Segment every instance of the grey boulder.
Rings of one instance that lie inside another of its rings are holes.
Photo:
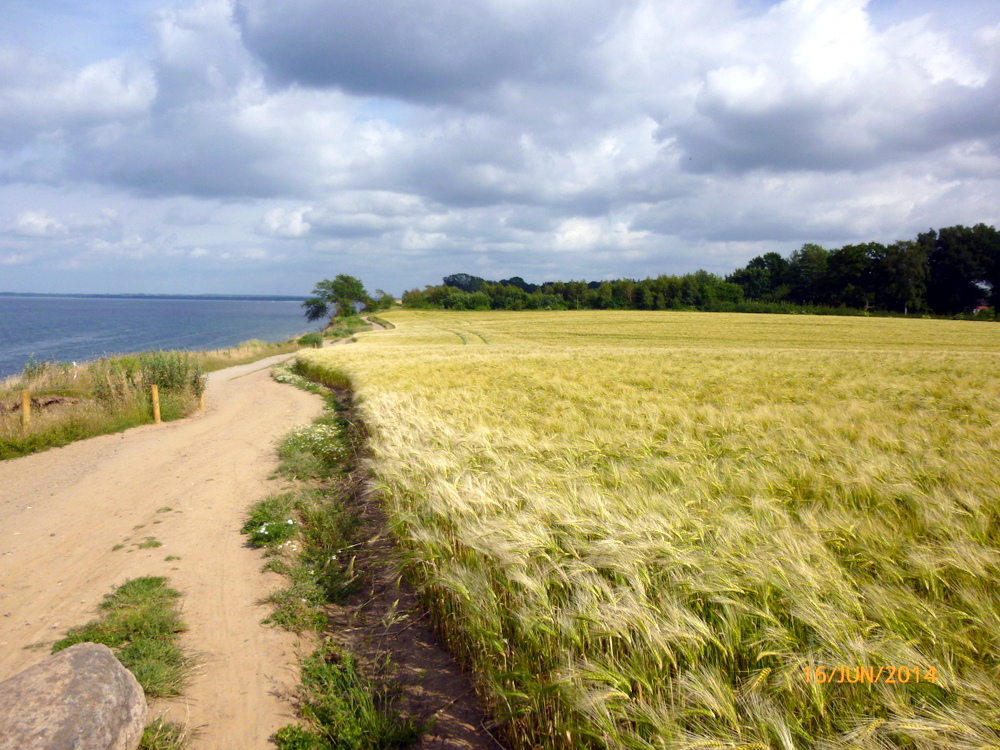
[[[107,646],[90,643],[80,643],[68,648],[32,667],[0,683],[0,750],[134,750],[138,747],[147,718],[147,707],[143,691],[133,675],[121,665]]]

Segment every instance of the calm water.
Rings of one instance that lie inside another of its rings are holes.
[[[110,354],[156,349],[211,349],[228,347],[252,338],[280,341],[317,327],[304,319],[301,303],[290,301],[127,299],[91,299],[54,297],[36,298],[0,297],[0,378],[20,372],[26,360],[86,361]]]

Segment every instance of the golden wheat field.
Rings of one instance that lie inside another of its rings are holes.
[[[371,436],[371,471],[405,553],[408,572],[426,598],[441,634],[469,667],[507,738],[518,747],[694,748],[1000,748],[1000,325],[954,321],[654,312],[461,313],[403,311],[385,315],[397,329],[358,335],[359,343],[297,355],[304,371],[349,377]]]

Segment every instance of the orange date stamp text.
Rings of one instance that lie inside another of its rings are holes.
[[[809,666],[803,667],[806,682],[820,684],[874,684],[878,683],[889,684],[905,684],[926,682],[937,683],[937,671],[935,667],[924,668],[909,666],[853,666],[839,665],[828,667],[821,666],[813,667]]]

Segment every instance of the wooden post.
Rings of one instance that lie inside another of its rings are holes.
[[[201,412],[205,410],[205,396],[203,391],[200,395],[200,404],[199,408]]]
[[[158,391],[158,385],[152,385],[151,390],[153,410],[154,421],[157,425],[161,423],[160,407]]]
[[[31,400],[30,391],[24,390],[22,393],[22,400],[21,421],[23,429],[27,429],[30,427],[31,419],[30,413],[31,407]]]

